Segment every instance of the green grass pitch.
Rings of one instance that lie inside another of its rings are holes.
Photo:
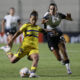
[[[1,49],[0,52],[0,80],[80,80],[80,44],[66,44],[69,57],[71,62],[71,66],[72,74],[70,75],[67,74],[65,66],[61,64],[61,63],[57,61],[54,55],[50,52],[46,43],[42,44],[39,44],[40,53],[38,54],[40,54],[40,58],[37,70],[37,74],[41,77],[37,78],[30,78],[32,79],[28,78],[21,78],[19,75],[19,70],[24,67],[26,67],[30,68],[32,62],[26,59],[28,58],[26,56],[23,58],[18,62],[14,64],[11,64],[7,57]],[[16,45],[14,44],[12,51],[15,53],[17,50],[19,46],[20,45]],[[0,44],[1,47],[3,44]]]

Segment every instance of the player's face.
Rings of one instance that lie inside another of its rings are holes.
[[[37,21],[37,17],[32,15],[30,18],[30,23],[33,25],[35,25]]]
[[[10,14],[13,15],[15,14],[15,10],[14,9],[10,9]]]
[[[55,14],[57,10],[55,6],[51,5],[49,8],[49,10],[51,14]]]

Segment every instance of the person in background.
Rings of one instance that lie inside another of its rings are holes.
[[[15,15],[15,8],[11,7],[9,10],[9,14],[6,15],[3,19],[1,25],[2,29],[1,27],[1,33],[4,34],[4,32],[7,36],[7,40],[9,43],[10,40],[10,38],[11,40],[13,36],[16,32],[19,26],[20,28],[21,24],[21,20],[19,16]],[[0,49],[3,49],[5,52],[5,48],[8,46],[2,46]],[[9,46],[12,47],[13,43]]]

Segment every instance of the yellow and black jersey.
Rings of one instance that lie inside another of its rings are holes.
[[[24,37],[23,44],[24,48],[26,46],[30,46],[38,48],[38,37],[39,31],[41,31],[42,30],[40,26],[37,25],[33,26],[32,24],[28,23],[24,24],[20,29],[21,32],[22,30]]]

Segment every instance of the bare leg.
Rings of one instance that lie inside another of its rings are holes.
[[[70,69],[69,59],[67,53],[65,44],[62,40],[62,42],[60,42],[58,46],[59,46],[59,50],[60,49],[62,54],[64,58],[64,63],[66,67],[68,74],[72,74],[71,70]]]
[[[36,75],[35,74],[38,64],[39,58],[39,56],[36,52],[35,54],[30,55],[30,59],[31,58],[33,62],[32,63],[31,69],[31,73],[29,77],[39,77]]]
[[[39,59],[39,55],[35,53],[35,54],[30,55],[30,59],[31,58],[33,62],[32,63],[32,67],[36,67],[37,68],[38,63]]]
[[[11,39],[12,39],[13,35],[9,34],[7,38],[8,43]],[[8,45],[12,48],[13,43],[10,45]]]
[[[58,61],[61,61],[62,60],[59,52],[59,49],[55,49],[52,51],[53,53],[56,57]]]
[[[69,60],[68,57],[65,44],[62,40],[62,42],[60,42],[58,46],[61,51],[62,56],[63,54],[64,60],[64,61]]]

